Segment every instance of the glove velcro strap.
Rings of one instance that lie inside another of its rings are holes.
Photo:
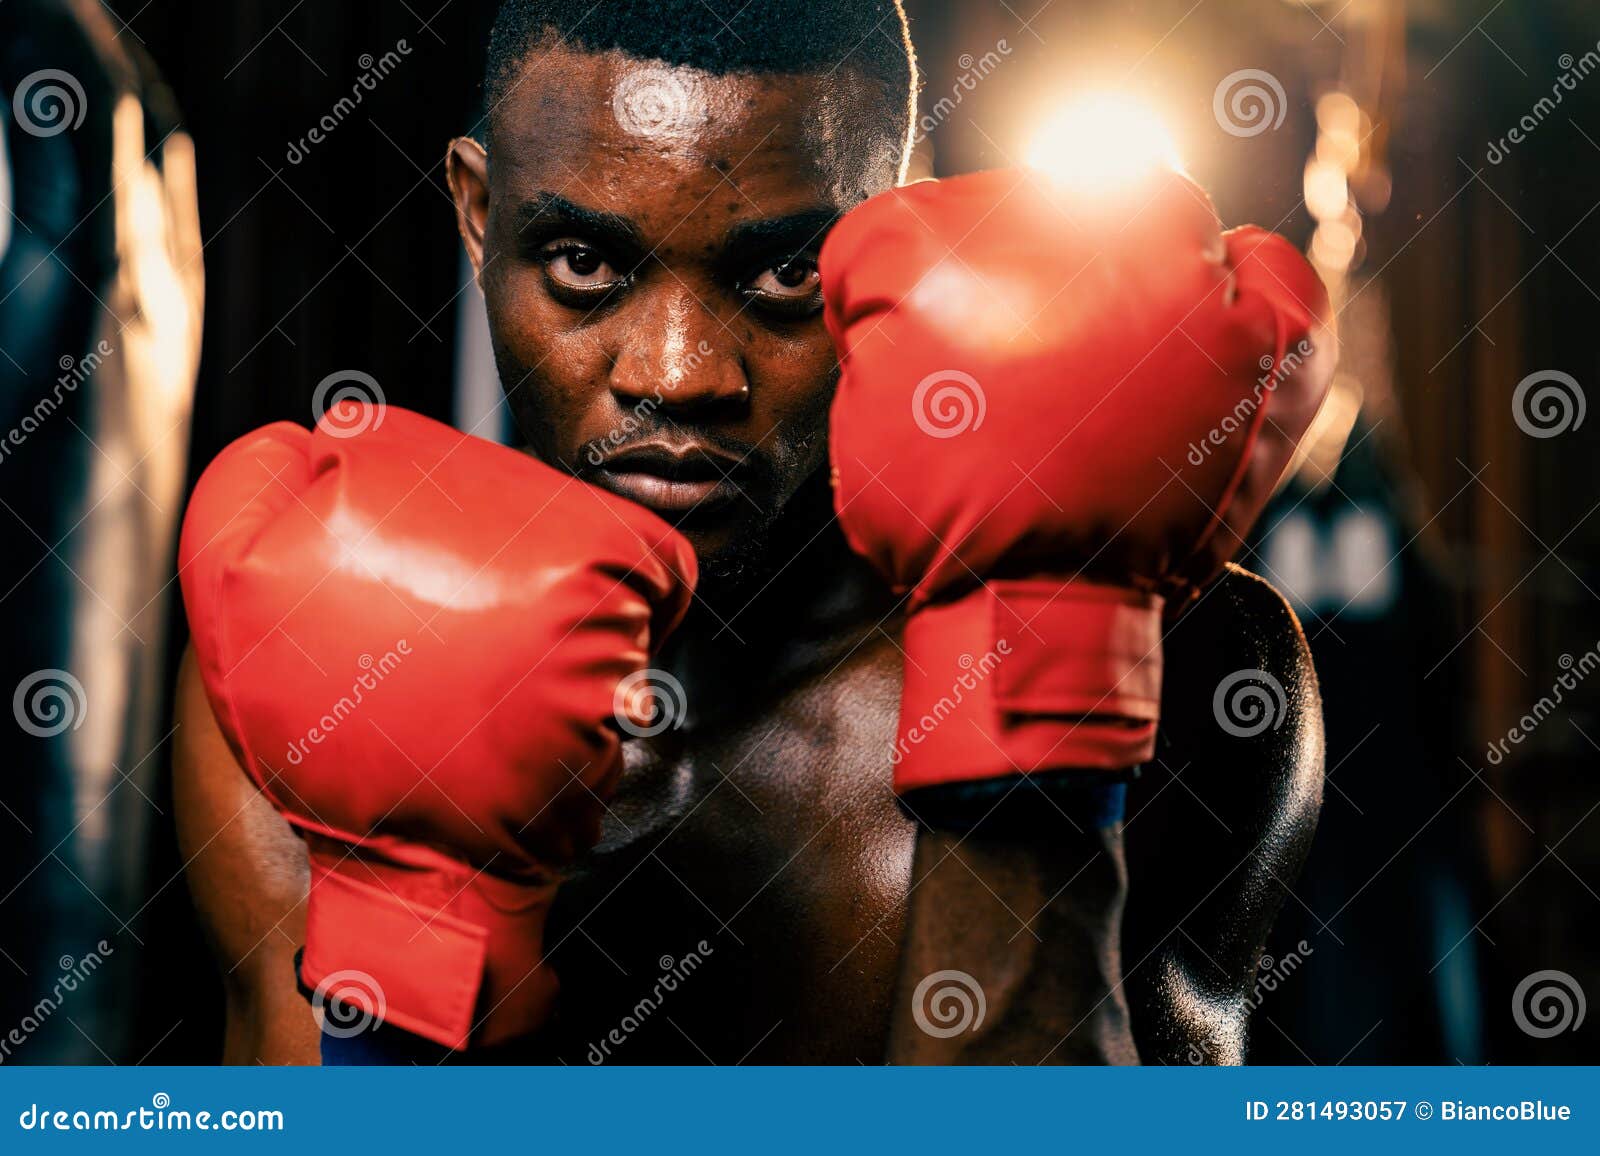
[[[1063,769],[1124,769],[1153,758],[1161,688],[1161,597],[1107,585],[1043,580],[996,581],[954,603],[927,606],[911,616],[903,638],[906,657],[899,733],[892,757],[897,792],[938,784]]]
[[[495,1043],[531,1033],[548,1018],[558,988],[554,970],[543,962],[542,941],[545,918],[554,895],[555,885],[523,885],[479,872],[461,864],[419,866],[391,861],[315,835],[310,836],[311,883],[301,979],[330,1018],[324,1030],[356,1032],[380,1020],[452,1049]],[[334,1018],[329,1001],[344,1005]]]

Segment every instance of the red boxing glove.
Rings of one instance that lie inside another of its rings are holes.
[[[284,422],[235,441],[205,470],[192,499],[180,541],[182,587],[204,684],[221,728],[247,772],[309,844],[312,877],[302,982],[452,1049],[507,1040],[540,1026],[556,994],[556,977],[542,962],[543,927],[561,869],[598,838],[602,801],[622,766],[614,703],[623,679],[641,669],[687,608],[697,570],[688,542],[651,513],[517,453],[400,409],[367,411],[367,428],[346,436],[325,417],[314,433]]]
[[[1056,769],[1129,767],[1152,758],[1161,687],[1161,624],[1164,605],[1192,596],[1238,550],[1326,395],[1333,366],[1326,294],[1315,272],[1285,239],[1250,227],[1224,233],[1207,196],[1183,175],[1167,171],[1120,193],[1077,193],[1037,172],[1001,171],[902,187],[864,203],[835,227],[820,256],[828,324],[844,368],[830,421],[836,509],[848,541],[909,599],[900,733],[894,756],[896,790]]]

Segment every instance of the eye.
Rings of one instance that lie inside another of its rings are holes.
[[[769,301],[787,304],[809,302],[818,297],[820,289],[820,273],[814,260],[804,257],[795,257],[769,267],[746,283],[746,292]]]
[[[598,250],[584,243],[570,240],[557,242],[545,248],[540,255],[548,276],[561,287],[579,292],[610,288],[623,279]]]

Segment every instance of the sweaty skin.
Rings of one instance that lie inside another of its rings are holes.
[[[655,508],[690,536],[706,574],[692,613],[659,662],[684,686],[685,724],[625,745],[626,768],[599,847],[562,887],[546,938],[563,986],[558,1018],[535,1044],[542,1058],[584,1062],[1181,1062],[1197,1049],[1215,1063],[1242,1059],[1254,958],[1306,850],[1320,797],[1321,734],[1314,675],[1294,616],[1265,583],[1232,568],[1172,627],[1160,760],[1131,786],[1126,824],[1096,831],[1050,803],[1004,808],[970,833],[920,829],[895,803],[888,782],[902,665],[898,603],[845,545],[831,516],[824,432],[837,361],[821,322],[814,258],[832,220],[896,179],[896,143],[881,129],[880,94],[852,74],[720,77],[607,54],[542,46],[493,115],[487,143],[456,141],[448,165],[462,235],[485,297],[501,380],[530,453]],[[227,984],[229,1062],[317,1062],[316,1026],[294,983],[293,956],[304,935],[305,853],[288,827],[255,792],[218,733],[190,658],[179,683],[178,817],[191,888]],[[1212,689],[1245,665],[1271,671],[1289,691],[1284,724],[1251,741],[1227,736],[1211,720]],[[971,975],[988,997],[983,1027],[950,1038],[924,1032],[910,1001],[919,980],[948,968]]]

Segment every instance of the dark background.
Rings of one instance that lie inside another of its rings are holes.
[[[1591,394],[1600,377],[1595,337],[1600,310],[1600,73],[1582,80],[1501,164],[1485,154],[1557,82],[1563,57],[1598,50],[1600,13],[1584,0],[1500,5],[1489,0],[1316,3],[1281,0],[910,2],[924,80],[923,111],[961,91],[919,152],[919,171],[945,174],[1015,162],[1031,125],[1080,87],[1112,86],[1146,95],[1169,116],[1186,160],[1229,224],[1253,220],[1310,243],[1301,172],[1317,142],[1316,97],[1336,88],[1356,94],[1371,117],[1368,175],[1393,186],[1387,197],[1364,188],[1363,238],[1346,286],[1346,372],[1360,379],[1362,412],[1320,467],[1307,467],[1280,499],[1247,560],[1294,596],[1312,641],[1327,698],[1330,784],[1319,840],[1268,955],[1299,951],[1304,965],[1263,998],[1253,1058],[1262,1062],[1596,1062],[1595,1024],[1542,1039],[1519,1029],[1512,992],[1531,973],[1553,969],[1600,997],[1600,779],[1594,687],[1585,683],[1498,766],[1484,754],[1600,637],[1595,418],[1555,438],[1528,437],[1512,419],[1512,391],[1531,372],[1560,369]],[[237,3],[123,0],[107,5],[116,39],[156,62],[196,148],[206,281],[205,335],[191,423],[190,478],[229,440],[270,419],[312,420],[312,390],[332,372],[356,369],[380,381],[388,401],[447,419],[460,415],[459,337],[481,300],[464,269],[441,168],[447,140],[476,123],[488,1]],[[137,773],[148,807],[124,829],[143,879],[130,909],[97,912],[111,934],[138,938],[119,957],[112,1005],[81,1014],[77,1034],[111,1041],[88,1052],[71,1032],[41,1036],[25,1060],[212,1061],[220,1048],[221,984],[199,938],[179,876],[163,747]],[[1304,575],[1342,566],[1340,528],[1354,512],[1381,528],[1383,599],[1355,606],[1313,592]],[[1270,71],[1286,92],[1283,125],[1253,137],[1229,135],[1212,114],[1220,78],[1245,68]],[[411,50],[333,133],[294,164],[287,153],[356,81],[364,53],[380,57],[403,40]],[[55,865],[24,876],[45,851],[32,829],[15,831],[20,877],[0,909],[21,943],[53,915],[49,902],[23,907]],[[1003,63],[968,90],[959,78],[1004,41]],[[31,537],[18,535],[26,564],[57,565]],[[170,671],[183,639],[175,611],[162,660]],[[3,789],[11,807],[39,784],[13,778]]]

